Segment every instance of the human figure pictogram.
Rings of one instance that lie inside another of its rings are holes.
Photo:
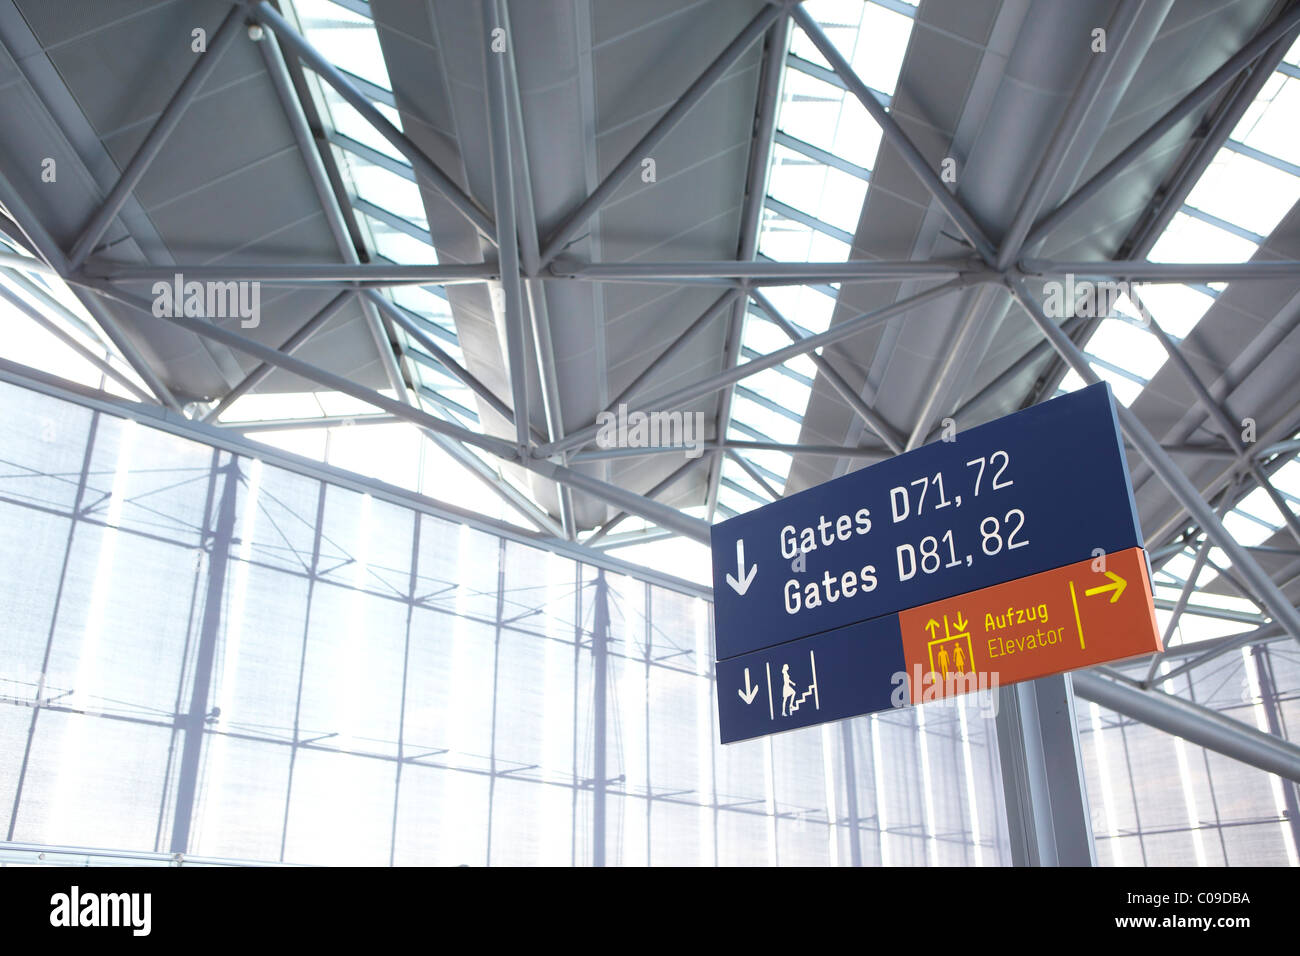
[[[787,706],[794,701],[796,694],[795,685],[789,674],[789,664],[782,665],[783,688],[782,695],[782,712],[783,716],[791,716],[787,711]]]

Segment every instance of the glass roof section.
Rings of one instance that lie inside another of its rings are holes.
[[[797,26],[792,26],[782,78],[773,150],[769,167],[758,244],[758,258],[785,262],[846,261],[865,201],[882,134],[878,126]],[[803,6],[886,106],[894,90],[910,37],[915,5],[891,0],[809,0]],[[786,444],[797,442],[817,368],[806,355],[749,378],[734,391],[727,439]],[[794,285],[765,288],[766,297],[803,335],[820,333],[829,327],[839,285]],[[718,492],[718,516],[729,517],[767,503],[773,497],[737,461],[725,459]],[[752,303],[743,318],[742,359],[767,353],[789,344],[789,339]],[[792,456],[780,451],[744,450],[742,455],[773,491],[784,491]]]
[[[875,167],[882,133],[796,24],[791,26],[782,72],[772,155],[767,172],[757,248],[760,259],[788,262],[846,261]],[[1253,257],[1300,195],[1300,46],[1298,40],[1268,80],[1152,249],[1149,258],[1162,262],[1244,261]],[[346,102],[307,71],[306,75],[358,225],[374,259],[397,264],[437,263],[423,202],[410,163]],[[129,399],[147,390],[64,283],[34,265],[20,276],[0,272],[0,318],[41,312],[49,323],[13,322],[5,356]],[[293,427],[258,432],[259,439],[427,493],[444,501],[521,524],[523,519],[473,479],[447,480],[464,469],[407,423],[372,423],[365,426]],[[1189,335],[1227,284],[1139,284],[1098,327],[1085,347],[1092,366],[1127,406],[1137,398],[1167,360],[1164,351],[1145,325],[1144,314],[1153,315],[1177,342]],[[910,39],[916,5],[900,0],[807,0],[804,7],[888,108]],[[398,128],[402,128],[378,35],[365,0],[288,0],[285,14]],[[805,354],[735,385],[727,437],[735,442],[797,443],[817,370]],[[767,503],[785,488],[792,457],[779,450],[744,449],[743,463],[723,458],[717,516],[728,517]],[[427,350],[399,329],[402,356],[424,410],[465,427],[480,428],[475,397]],[[336,393],[267,393],[243,396],[224,421],[281,421],[339,416],[379,418],[370,407]],[[444,287],[400,286],[386,292],[454,361],[464,362]],[[839,284],[807,284],[765,288],[765,295],[803,335],[829,328]],[[1247,546],[1262,547],[1285,523],[1262,489],[1247,495],[1224,519],[1229,530]],[[743,316],[741,359],[751,359],[788,345],[788,337],[751,303]],[[1190,546],[1157,572],[1158,593],[1175,598],[1196,557]],[[1287,502],[1300,511],[1300,464],[1293,457],[1274,476]],[[1242,615],[1260,612],[1250,602],[1202,593],[1195,600]],[[1198,583],[1214,582],[1231,563],[1213,547]],[[509,480],[494,458],[469,448],[502,479]],[[0,255],[29,257],[0,235]],[[1061,392],[1083,385],[1072,371],[1061,382]]]
[[[307,78],[325,127],[324,132],[352,206],[353,215],[375,260],[395,264],[436,264],[439,258],[431,242],[426,211],[410,163],[349,104],[308,71]],[[330,59],[392,124],[402,129],[376,27],[364,0],[291,0],[287,12],[305,38]],[[449,468],[435,490],[420,488],[440,500],[518,522],[520,518],[468,476],[462,481],[446,481],[446,474],[458,474],[461,467],[407,424],[397,423],[380,427],[311,429],[348,448],[356,470],[372,474],[377,460],[394,455],[393,428],[411,433],[404,440],[424,446],[419,453],[439,459],[438,468]],[[480,429],[476,398],[433,354],[400,329],[396,329],[407,371],[416,384],[415,394],[424,410],[464,427]],[[457,363],[465,363],[444,287],[436,285],[396,287],[383,292],[410,315],[419,328]],[[246,396],[234,405],[224,421],[273,420],[350,413],[329,411],[309,396],[264,394]],[[260,432],[258,437],[280,445],[317,442],[316,435],[294,434],[291,428],[281,432]],[[496,460],[470,447],[471,452],[505,480]]]
[[[1177,263],[1249,261],[1300,197],[1300,51],[1298,39],[1260,91],[1150,251],[1150,261]],[[1096,374],[1110,382],[1118,400],[1129,406],[1166,362],[1166,353],[1143,322],[1143,307],[1177,343],[1186,338],[1227,284],[1140,284],[1133,290],[1140,304],[1128,295],[1120,296],[1115,314],[1102,321],[1084,349]],[[1283,517],[1264,490],[1257,487],[1223,518],[1225,527],[1243,544],[1257,548],[1285,527]],[[1163,565],[1154,578],[1158,596],[1174,600],[1193,568],[1197,551],[1190,546]],[[1300,463],[1293,458],[1275,473],[1274,481],[1293,510],[1300,511]],[[1211,548],[1196,584],[1200,589],[1215,581],[1231,563],[1219,548]],[[1251,602],[1198,592],[1195,601],[1215,607],[1259,612]],[[1072,370],[1063,379],[1058,393],[1076,390],[1084,383]],[[1198,629],[1196,637],[1211,636]]]
[[[1300,198],[1300,88],[1300,67],[1294,65],[1300,50],[1299,40],[1267,81],[1150,251],[1151,261],[1172,263],[1239,262],[1250,260],[1269,235]],[[1119,298],[1117,315],[1104,319],[1085,349],[1097,374],[1111,382],[1118,399],[1129,405],[1164,364],[1165,354],[1153,335],[1142,327],[1142,306],[1177,342],[1188,335],[1226,284],[1143,284],[1134,289],[1141,306],[1126,295]],[[1084,383],[1073,371],[1061,383],[1061,391],[1073,391]]]

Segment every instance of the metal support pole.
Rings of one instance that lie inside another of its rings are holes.
[[[609,624],[608,589],[604,568],[597,570],[594,592],[594,614],[592,635],[593,743],[592,814],[592,866],[602,867],[606,865],[606,815],[608,714],[607,705]]]
[[[1300,642],[1300,614],[1249,552],[1224,527],[1211,507],[1206,503],[1192,483],[1136,416],[1125,406],[1118,404],[1117,415],[1124,433],[1188,511],[1229,558],[1261,600],[1271,616]],[[1090,385],[1100,381],[1081,350],[1045,314],[1025,287],[1023,280],[1014,280],[1010,285],[1012,292],[1033,321],[1080,377]]]
[[[832,445],[792,444],[764,441],[753,441],[730,439],[722,442],[715,440],[701,443],[701,447],[707,451],[726,449],[765,451],[774,451],[792,455],[799,454],[837,458],[848,458],[876,462],[894,456],[890,449]],[[617,458],[641,457],[646,455],[682,453],[682,446],[656,446],[644,448],[618,448],[598,449],[576,453],[570,457],[571,464]]]
[[[1273,670],[1271,653],[1266,646],[1255,646],[1250,650],[1257,672],[1261,702],[1269,732],[1274,738],[1285,739],[1279,697]],[[1296,849],[1300,851],[1300,800],[1298,796],[1296,782],[1284,783],[1281,787],[1293,844]]]
[[[280,351],[291,355],[303,345],[345,306],[354,293],[340,292],[287,339],[280,347]],[[200,419],[206,423],[213,423],[241,397],[262,382],[275,369],[272,364],[263,361],[250,372],[224,396],[216,406]]]
[[[1109,680],[1087,671],[1073,673],[1076,692],[1082,698],[1226,756],[1293,781],[1300,781],[1300,747],[1185,699],[1160,692],[1143,691]]]
[[[384,413],[369,413],[357,415],[328,415],[307,419],[262,419],[230,423],[231,424],[218,423],[225,427],[246,435],[251,433],[306,428],[324,428],[342,426],[361,426],[375,424],[392,424],[402,421],[394,416]]]
[[[968,211],[947,189],[932,166],[826,36],[813,18],[804,7],[794,6],[791,16],[830,64],[832,68],[880,127],[884,136],[898,151],[903,160],[945,212],[984,262],[992,265],[997,258],[994,246]]]
[[[1097,864],[1074,710],[1074,696],[1068,674],[1059,674],[999,689],[999,707],[995,719],[1013,864],[1019,866],[1092,866]]]
[[[290,25],[266,0],[251,5],[252,13],[275,32],[280,41],[359,113],[378,132],[407,158],[415,172],[426,180],[487,240],[495,243],[496,231],[491,218],[412,141],[389,121],[359,89]]]
[[[234,535],[239,472],[236,456],[229,455],[227,464],[218,468],[216,463],[223,453],[213,450],[212,481],[222,482],[215,526],[212,530],[208,550],[208,578],[195,665],[189,711],[183,715],[177,714],[176,725],[185,734],[179,772],[170,853],[183,853],[187,851],[195,801],[216,648],[222,627],[225,587]]]
[[[540,264],[545,267],[563,250],[581,228],[640,165],[641,160],[652,153],[658,145],[777,18],[785,15],[784,5],[769,4],[762,7],[741,32],[700,75],[574,211],[568,216],[543,245]]]
[[[854,748],[854,722],[850,720],[840,721],[845,785],[847,826],[850,846],[850,865],[854,867],[862,867],[862,859],[860,829],[860,813],[858,805],[858,781],[856,767],[856,754]]]
[[[540,242],[532,184],[514,44],[508,44],[505,58],[508,86],[507,104],[511,123],[510,130],[516,187],[515,195],[521,266],[526,277],[525,288],[535,364],[538,375],[545,431],[542,442],[554,441],[564,434],[564,422],[545,286],[537,277],[540,260]],[[571,488],[557,484],[556,489],[562,529],[566,540],[576,540],[576,515]],[[514,36],[507,3],[499,7],[507,37]],[[567,459],[562,457],[561,464],[568,464]]]
[[[531,441],[528,401],[528,367],[526,361],[524,303],[520,271],[518,235],[516,224],[514,179],[504,56],[488,53],[485,57],[485,80],[488,94],[487,119],[493,197],[504,304],[503,313],[516,440],[521,458],[527,456]],[[490,37],[499,24],[504,23],[498,0],[482,0],[484,38]],[[507,37],[507,43],[514,43],[514,37]]]
[[[787,262],[763,259],[755,261],[739,260],[673,262],[581,263],[558,261],[549,266],[550,278],[571,279],[595,282],[659,282],[682,283],[689,280],[705,280],[753,286],[799,284],[871,282],[887,282],[910,278],[948,278],[965,274],[992,276],[998,274],[976,260],[874,260],[852,259],[842,262]],[[756,203],[761,209],[764,182],[755,184]],[[765,175],[768,167],[764,161],[759,176]]]
[[[1230,282],[1244,279],[1293,281],[1300,276],[1300,260],[1274,260],[1208,263],[1161,263],[1138,259],[1060,261],[1037,258],[1028,258],[1021,261],[1020,268],[1023,275],[1046,276],[1073,274],[1078,277],[1121,277],[1132,281],[1152,284]]]
[[[68,255],[68,265],[73,271],[80,267],[119,212],[143,177],[207,79],[211,76],[224,53],[241,32],[242,18],[240,8],[232,7],[213,36],[210,44],[190,70],[121,174],[117,182],[77,239]]]
[[[270,285],[326,287],[332,284],[351,288],[433,284],[446,285],[462,282],[485,282],[501,277],[501,267],[491,263],[408,265],[348,262],[344,263],[252,263],[240,265],[213,265],[197,264],[164,266],[91,263],[82,272],[91,279],[130,283],[172,280],[180,272],[187,280],[210,281],[258,281]],[[68,281],[76,282],[80,276],[74,275]],[[309,140],[305,149],[314,149]]]

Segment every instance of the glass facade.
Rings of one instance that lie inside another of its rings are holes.
[[[1076,717],[1081,741],[1098,863],[1103,865],[1296,866],[1300,831],[1296,785],[1077,698]],[[1159,689],[1210,708],[1236,721],[1294,742],[1300,722],[1300,652],[1289,638],[1233,651],[1162,683]],[[1116,669],[1136,681],[1146,677],[1147,662]],[[1180,661],[1161,664],[1165,674]]]
[[[224,450],[41,392],[0,384],[0,555],[5,586],[0,641],[0,805],[7,844],[40,844],[253,861],[346,864],[990,864],[1008,861],[992,722],[973,705],[911,709],[724,747],[717,744],[709,602],[696,594],[559,554],[451,517]]]

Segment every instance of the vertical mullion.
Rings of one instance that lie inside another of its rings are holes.
[[[318,578],[327,485],[322,480],[319,484],[317,508],[315,519],[312,558],[309,572],[297,687],[289,767],[286,784],[285,802],[279,859],[283,863],[286,844],[294,773],[299,745],[302,693],[311,622],[314,589]]]

